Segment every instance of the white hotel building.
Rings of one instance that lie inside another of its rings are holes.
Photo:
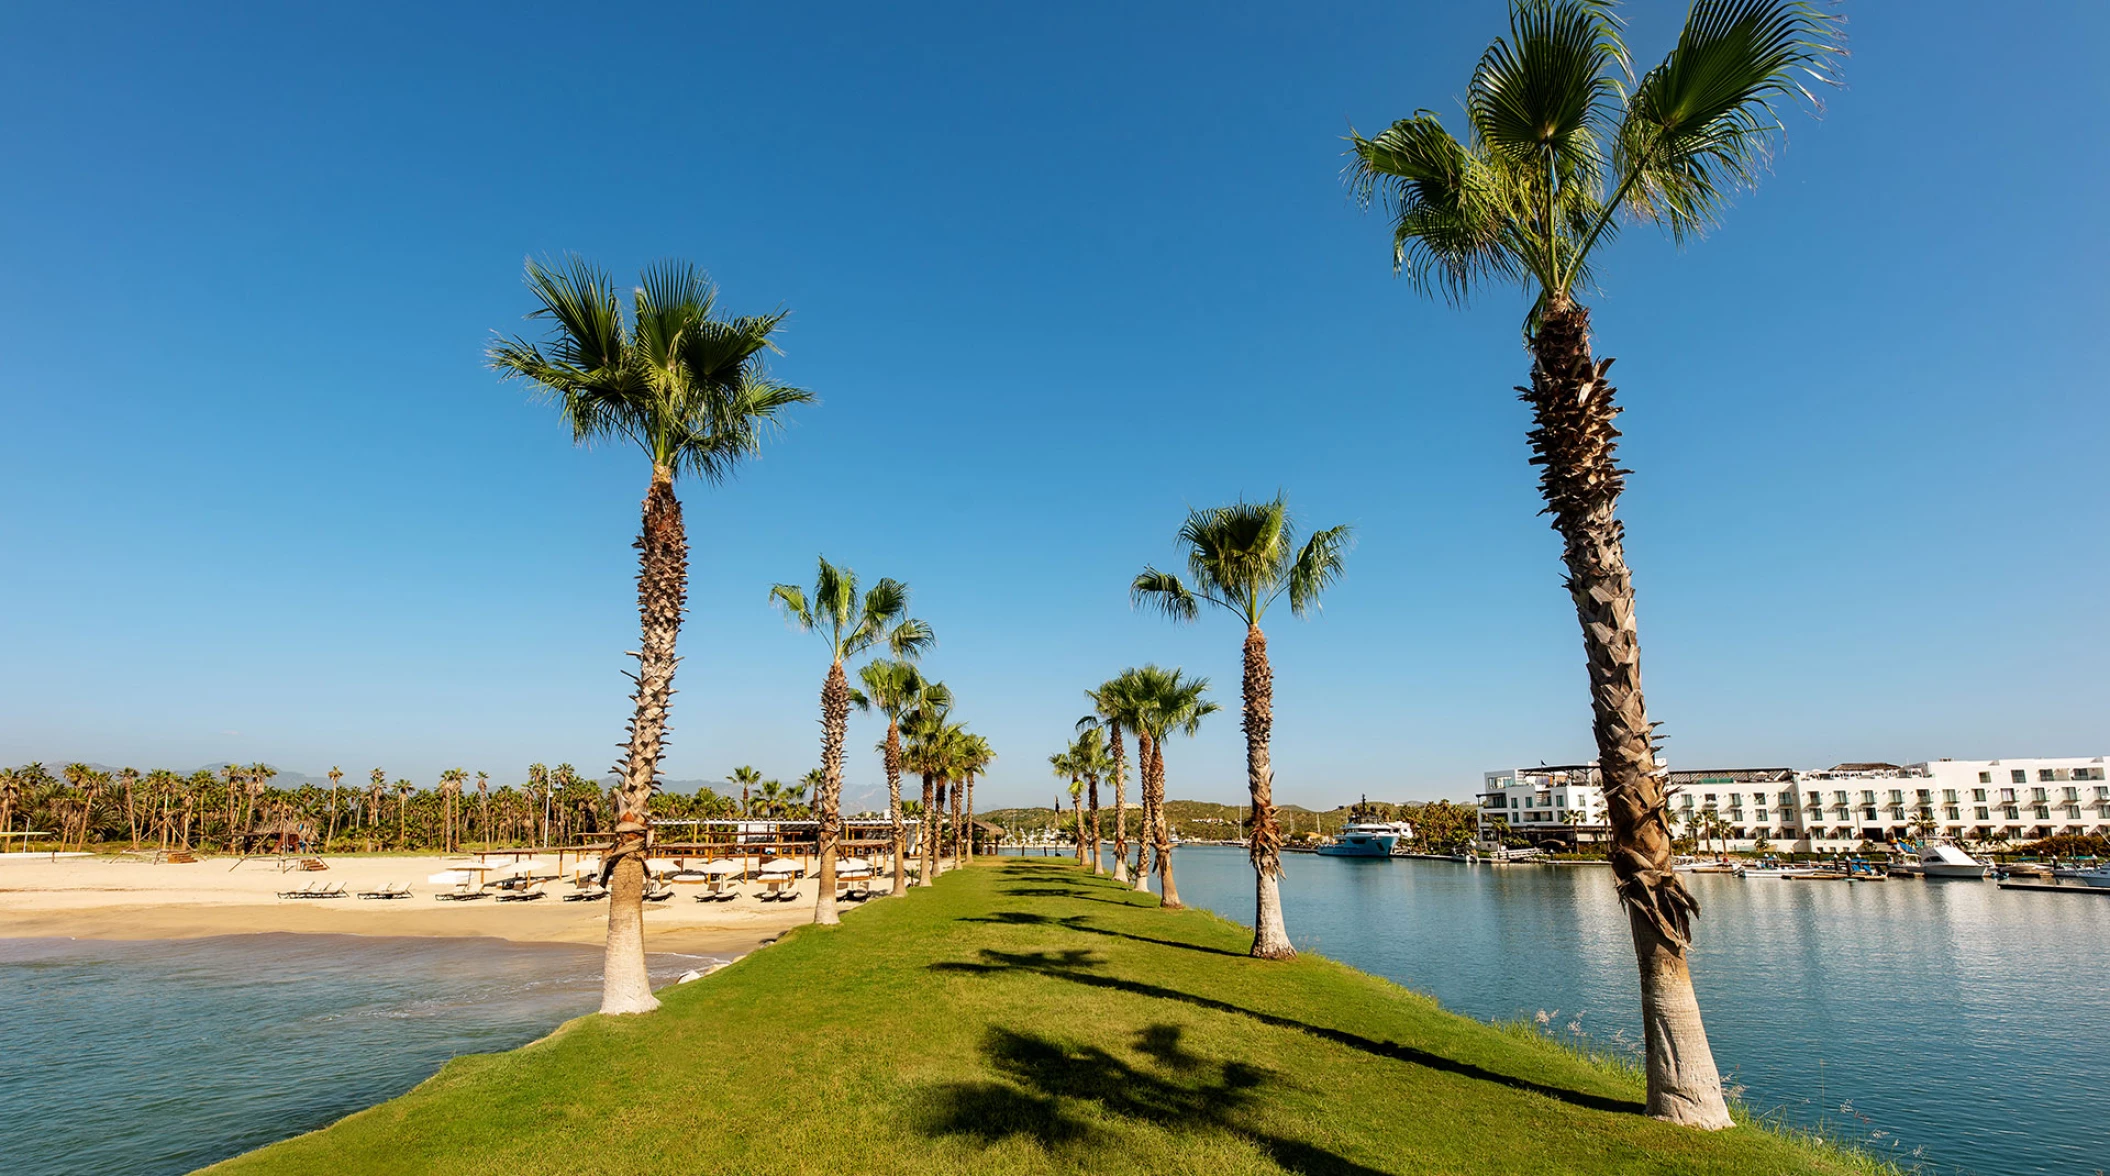
[[[1711,830],[1715,842],[1749,849],[1762,838],[1782,852],[1822,852],[1851,849],[1861,844],[1932,836],[1964,841],[2004,840],[2023,842],[2066,833],[2110,835],[2110,781],[2105,777],[2106,757],[2036,758],[1977,761],[1941,760],[1908,765],[1850,763],[1823,770],[1755,768],[1670,771],[1671,817],[1675,833]],[[1588,764],[1487,771],[1479,798],[1480,839],[1494,841],[1498,823],[1529,841],[1596,841],[1607,833],[1597,768]]]

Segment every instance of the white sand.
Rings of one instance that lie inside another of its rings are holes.
[[[280,870],[276,859],[243,862],[224,857],[180,865],[102,856],[53,860],[43,855],[12,855],[0,863],[0,936],[124,939],[179,938],[262,932],[340,933],[386,936],[490,937],[523,942],[601,943],[605,936],[607,902],[562,902],[572,888],[568,878],[547,884],[547,897],[533,902],[437,901],[434,895],[445,887],[425,881],[433,873],[474,862],[469,856],[326,856],[327,871]],[[701,886],[677,884],[673,898],[645,906],[646,949],[738,956],[795,925],[811,921],[816,885],[810,878],[797,884],[797,900],[761,903],[751,882],[732,902],[698,902]],[[313,883],[345,884],[347,897],[327,900],[281,899],[277,893]],[[410,883],[414,897],[391,901],[358,899],[356,893],[389,883]],[[874,889],[883,894],[890,884],[881,878]]]

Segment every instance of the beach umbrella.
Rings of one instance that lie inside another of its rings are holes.
[[[647,873],[653,876],[658,877],[681,872],[682,867],[670,859],[648,859],[645,864]]]
[[[791,858],[778,858],[763,864],[760,868],[760,872],[766,874],[798,874],[803,872],[798,860]]]
[[[744,868],[742,863],[735,859],[719,859],[710,862],[701,867],[699,872],[709,876],[728,876],[742,873]]]

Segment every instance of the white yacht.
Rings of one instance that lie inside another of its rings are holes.
[[[1919,870],[1927,879],[1984,879],[1989,868],[1985,863],[1975,860],[1955,845],[1943,843],[1931,843],[1922,847],[1919,854]]]
[[[1349,857],[1390,857],[1397,843],[1413,838],[1413,831],[1409,822],[1356,822],[1346,825],[1338,837],[1317,847],[1316,851],[1319,855]]]

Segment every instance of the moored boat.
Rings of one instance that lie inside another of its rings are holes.
[[[1388,858],[1400,842],[1412,839],[1413,833],[1412,826],[1405,822],[1357,822],[1346,825],[1338,837],[1317,847],[1315,852],[1322,856]]]
[[[1922,847],[1919,854],[1919,872],[1929,880],[1951,879],[1984,879],[1989,871],[1987,864],[1974,859],[1955,845],[1944,843],[1931,843]]]

